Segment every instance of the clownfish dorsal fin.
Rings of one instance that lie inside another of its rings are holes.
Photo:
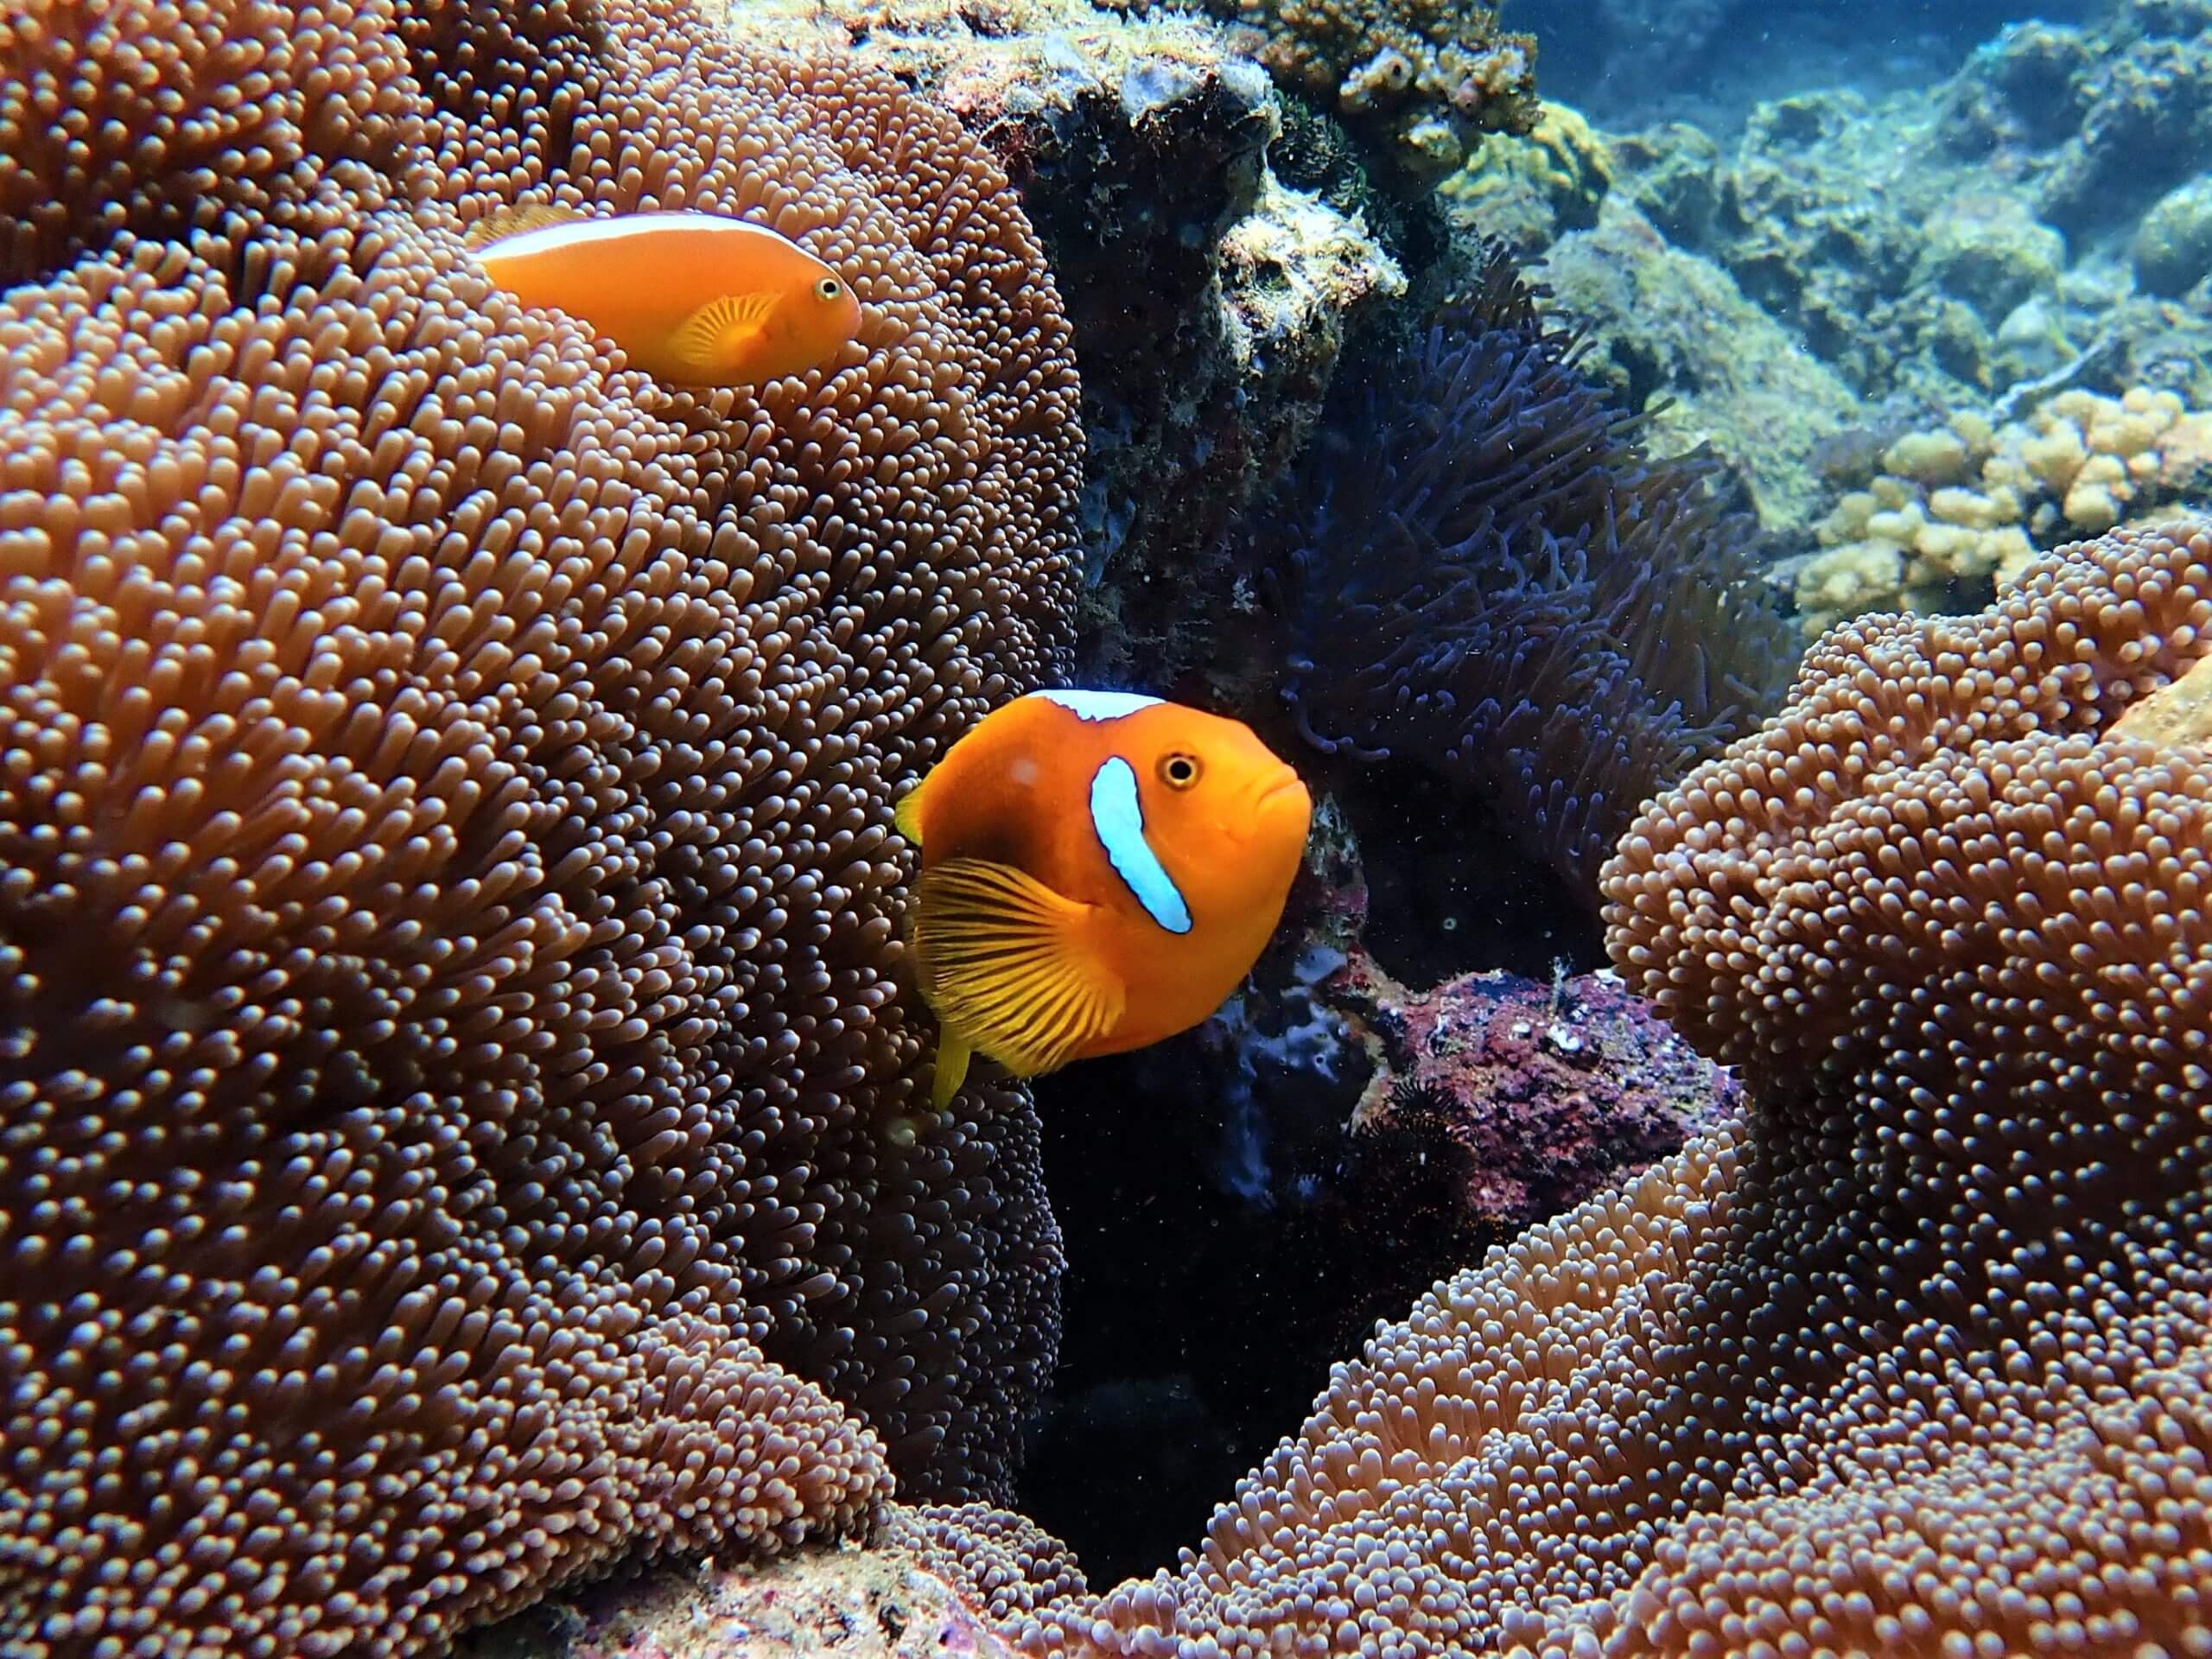
[[[702,305],[677,328],[671,345],[681,361],[703,373],[720,370],[759,335],[778,299],[772,292],[723,295]]]
[[[463,238],[471,250],[481,250],[494,243],[536,231],[563,225],[582,222],[588,216],[574,209],[550,203],[524,203],[496,210],[472,222]]]
[[[912,939],[924,989],[938,1014],[941,1029],[936,1104],[949,1099],[965,1068],[966,1050],[978,1051],[1020,1077],[1055,1070],[1120,1020],[1127,989],[1084,937],[1091,907],[1066,898],[1014,866],[978,858],[956,858],[925,871],[916,888],[912,913]]]

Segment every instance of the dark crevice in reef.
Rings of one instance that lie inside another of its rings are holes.
[[[1443,1156],[1422,1160],[1403,1141],[1353,1140],[1345,1128],[1346,1104],[1360,1086],[1262,1062],[1258,1078],[1238,1078],[1237,1058],[1211,1027],[1136,1054],[1088,1063],[1038,1082],[1046,1175],[1068,1255],[1059,1375],[1035,1421],[1019,1490],[1023,1510],[1074,1548],[1096,1586],[1173,1564],[1176,1551],[1200,1536],[1215,1506],[1306,1414],[1332,1363],[1357,1349],[1376,1319],[1400,1317],[1418,1293],[1487,1244],[1457,1216]],[[1265,1097],[1265,1130],[1237,1106],[1256,1094]]]
[[[1378,1319],[1396,1319],[1435,1280],[1476,1259],[1500,1234],[1470,1220],[1453,1181],[1463,1160],[1426,1153],[1417,1116],[1399,1134],[1353,1135],[1348,1120],[1370,1073],[1357,1044],[1326,1040],[1325,1061],[1283,1035],[1300,1020],[1298,985],[1319,913],[1344,900],[1307,872],[1241,1001],[1203,1027],[1141,1052],[1084,1063],[1036,1081],[1046,1174],[1067,1258],[1059,1368],[1044,1409],[1033,1420],[1019,1489],[1021,1510],[1074,1548],[1094,1586],[1153,1571],[1200,1535],[1216,1504],[1306,1416],[1332,1363],[1356,1351]],[[1540,981],[1604,963],[1595,915],[1548,861],[1525,850],[1480,804],[1409,762],[1321,758],[1279,721],[1260,719],[1262,735],[1348,811],[1367,887],[1364,944],[1387,971],[1414,986],[1498,967]]]
[[[1317,925],[1344,896],[1308,872],[1294,892],[1282,928],[1243,991],[1217,1020],[1147,1051],[1081,1064],[1036,1082],[1046,1179],[1067,1255],[1059,1369],[1046,1406],[1033,1421],[1019,1491],[1023,1511],[1074,1547],[1095,1586],[1167,1565],[1201,1533],[1216,1503],[1306,1414],[1332,1363],[1356,1351],[1378,1319],[1397,1318],[1436,1279],[1478,1257],[1499,1233],[1470,1214],[1459,1187],[1465,1160],[1446,1155],[1442,1128],[1412,1117],[1388,1132],[1353,1135],[1351,1110],[1372,1074],[1368,1058],[1310,996]],[[1501,880],[1547,899],[1526,954],[1549,974],[1551,939],[1580,912],[1547,866]],[[1502,931],[1487,925],[1440,936],[1459,945],[1441,974],[1483,965]],[[1369,940],[1401,925],[1389,906],[1371,914]],[[1471,832],[1484,844],[1506,838],[1478,823]],[[1378,815],[1401,810],[1377,796]]]
[[[1470,970],[1497,969],[1542,982],[1559,970],[1585,973],[1606,965],[1596,908],[1573,892],[1548,860],[1526,849],[1494,819],[1478,795],[1458,791],[1423,766],[1403,760],[1360,764],[1356,786],[1338,791],[1360,850],[1370,897],[1364,943],[1385,971],[1408,985],[1427,986]],[[1300,757],[1300,767],[1312,776],[1311,758]]]

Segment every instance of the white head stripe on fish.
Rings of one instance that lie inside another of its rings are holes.
[[[1127,760],[1116,756],[1104,762],[1094,775],[1090,790],[1090,810],[1094,830],[1116,873],[1156,923],[1171,933],[1187,934],[1194,925],[1184,898],[1145,837],[1136,774]]]
[[[1161,699],[1146,695],[1126,692],[1073,690],[1047,690],[1031,694],[1062,706],[1084,721],[1103,721],[1121,718],[1159,703]]]

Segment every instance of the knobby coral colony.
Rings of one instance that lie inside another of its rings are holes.
[[[1259,32],[1258,54],[1281,82],[1331,109],[1371,140],[1373,159],[1415,180],[1433,182],[1457,169],[1483,133],[1529,131],[1541,113],[1534,84],[1537,43],[1532,35],[1500,30],[1495,10],[1464,0],[1209,0],[1216,13],[1252,23]]]
[[[1743,1119],[1442,1283],[1332,1376],[1310,1421],[1239,1486],[1179,1570],[1094,1597],[1050,1541],[969,1508],[904,1518],[935,1549],[958,1541],[970,1589],[1030,1652],[1240,1656],[1529,1651],[1548,1654],[2198,1654],[2212,1635],[2212,1135],[2203,1108],[2212,1091],[2212,774],[2202,702],[2172,747],[2114,728],[2212,652],[2212,530],[2115,533],[2045,558],[1989,611],[1957,620],[1879,617],[1834,630],[1810,654],[1781,714],[1647,806],[1604,872],[1611,949],[1624,976],[1709,1055],[1741,1069],[1751,1105]]]
[[[1703,459],[1653,461],[1639,445],[1635,418],[1613,407],[1578,368],[1579,337],[1543,321],[1507,249],[1496,248],[1471,293],[1447,310],[1408,358],[1335,399],[1288,511],[1256,531],[1254,553],[1281,611],[1288,663],[1282,690],[1305,735],[1325,752],[1412,760],[1487,798],[1505,829],[1594,900],[1596,871],[1640,803],[1758,720],[1785,681],[1789,635],[1748,562],[1751,524],[1724,505]]]
[[[1080,440],[1069,335],[1038,247],[997,169],[948,118],[850,66],[751,57],[678,7],[346,3],[297,10],[167,1],[14,11],[1,29],[0,378],[0,1649],[13,1656],[407,1654],[633,1548],[779,1544],[863,1521],[887,1491],[997,1491],[1019,1417],[1051,1364],[1058,1257],[1027,1099],[1008,1090],[920,1109],[924,1046],[893,997],[902,849],[890,831],[893,792],[990,704],[1063,666]],[[860,339],[830,372],[691,397],[627,370],[575,322],[513,304],[468,257],[467,223],[524,196],[597,213],[674,206],[758,217],[831,263],[866,302]]]

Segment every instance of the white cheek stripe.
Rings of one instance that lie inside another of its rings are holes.
[[[1030,694],[1057,704],[1086,721],[1103,721],[1121,718],[1160,703],[1160,698],[1130,692],[1072,690],[1047,690]]]
[[[1171,933],[1187,934],[1193,923],[1184,898],[1145,837],[1136,775],[1128,761],[1116,756],[1105,761],[1094,775],[1090,790],[1090,809],[1094,830],[1115,870],[1154,921]]]

